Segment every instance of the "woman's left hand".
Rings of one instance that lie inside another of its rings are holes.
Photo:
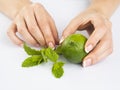
[[[65,38],[71,34],[75,33],[78,30],[87,30],[90,36],[87,41],[85,45],[85,50],[88,54],[89,53],[84,59],[83,61],[83,65],[84,67],[94,64],[111,54],[113,50],[112,36],[111,27],[112,26],[110,21],[102,14],[98,12],[91,9],[89,9],[85,10],[85,11],[81,13],[72,20],[68,25],[63,32],[62,37],[60,42],[62,42]]]

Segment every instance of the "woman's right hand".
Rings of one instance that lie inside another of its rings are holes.
[[[41,4],[37,3],[32,3],[34,4],[30,4],[22,8],[16,16],[13,21],[8,30],[8,35],[13,42],[18,45],[22,46],[24,42],[25,42],[31,45],[36,46],[48,46],[54,48],[54,45],[58,43],[59,39],[58,41],[58,36],[55,24],[52,18],[44,8]],[[20,39],[16,34],[17,32],[22,36],[23,40]]]

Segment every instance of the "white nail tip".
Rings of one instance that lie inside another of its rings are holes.
[[[62,37],[59,43],[61,44],[64,40],[64,38]]]
[[[89,53],[93,48],[94,47],[90,44],[87,48],[85,48],[86,53]]]

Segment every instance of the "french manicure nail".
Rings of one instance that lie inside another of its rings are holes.
[[[86,67],[91,65],[92,61],[90,58],[88,59],[83,61],[83,67]]]
[[[89,53],[93,48],[93,46],[91,44],[89,45],[85,48],[86,53]]]
[[[48,46],[49,44],[49,48],[50,46],[53,50],[55,48],[53,43],[51,42],[49,42]]]
[[[59,43],[61,44],[64,40],[64,37],[61,38]]]

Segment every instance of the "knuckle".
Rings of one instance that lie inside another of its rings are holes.
[[[43,8],[43,5],[39,3],[34,3],[33,6],[38,9],[39,8]]]
[[[98,42],[99,41],[97,37],[96,37],[91,40],[91,44],[94,46],[96,46],[96,45]]]
[[[109,50],[109,54],[112,54],[113,50],[113,48],[110,48]]]
[[[44,37],[40,37],[37,41],[39,42],[41,46],[45,46],[46,44],[46,39],[45,41]]]
[[[22,27],[19,27],[18,30],[18,32],[22,34],[23,32],[23,30],[26,30]]]
[[[29,28],[29,30],[31,33],[35,33],[35,30],[37,30],[37,27],[35,25],[31,25]]]
[[[49,15],[50,19],[49,17],[49,22],[53,25],[55,25],[55,21],[52,19],[51,15]]]
[[[101,24],[100,27],[102,31],[107,31],[107,26],[103,24]]]
[[[46,45],[46,41],[44,40],[44,36],[43,38],[42,36],[38,38],[37,41],[41,46],[45,46]]]
[[[112,26],[112,22],[108,21],[110,22],[108,22],[109,26]]]
[[[109,21],[107,24],[108,24],[108,28],[110,28],[111,30],[112,26],[112,22]]]
[[[48,34],[46,34],[45,37],[47,42],[49,42],[52,38],[52,36]]]
[[[46,21],[42,21],[45,23],[41,23],[41,27],[42,26],[41,28],[44,30],[46,30],[50,27],[49,26]]]
[[[22,30],[20,29],[17,30],[19,31],[17,32],[22,33]]]
[[[36,41],[31,39],[30,41],[29,39],[29,42],[30,44],[35,46],[37,43]]]
[[[9,31],[8,29],[7,34],[10,38],[11,33],[10,29]]]
[[[45,46],[46,45],[45,41],[41,41],[40,44],[41,46]]]
[[[39,3],[36,3],[33,5],[38,6],[43,6]]]
[[[91,53],[92,60],[92,64],[93,64],[97,63],[99,59],[95,53]]]
[[[34,46],[38,43],[37,42],[34,38],[30,37],[26,38],[25,37],[25,41],[30,44]]]
[[[96,35],[98,35],[100,33],[104,34],[109,30],[107,26],[104,24],[102,24],[96,28],[99,30]]]
[[[14,41],[15,44],[19,46],[20,45],[23,43],[19,41]]]
[[[32,11],[32,7],[28,5],[24,7],[23,8],[20,12],[23,13],[27,12],[26,13],[30,11],[31,9]]]
[[[53,38],[52,37],[48,37],[48,40],[47,38],[46,42],[48,45],[50,41],[51,42],[54,44],[55,44],[55,42]]]

